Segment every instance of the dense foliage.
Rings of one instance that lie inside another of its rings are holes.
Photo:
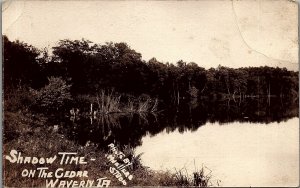
[[[42,107],[40,108],[47,111],[50,110],[57,110],[63,107],[65,103],[72,99],[71,98],[70,89],[71,85],[67,85],[65,81],[58,77],[50,77],[49,79],[49,83],[44,87],[38,90],[31,89],[31,91],[33,95],[34,100],[33,105],[37,107]]]
[[[88,94],[96,96],[98,92],[104,89],[113,89],[118,92],[125,93],[137,96],[144,94],[162,99],[166,102],[178,103],[183,99],[187,99],[202,96],[209,96],[212,98],[241,98],[249,96],[265,96],[298,97],[298,72],[290,71],[284,68],[262,67],[252,67],[235,69],[221,66],[207,70],[192,62],[188,63],[181,60],[176,63],[176,65],[167,62],[163,63],[154,58],[147,61],[142,60],[142,55],[129,47],[126,43],[117,43],[95,44],[87,40],[61,40],[54,48],[51,55],[45,50],[39,50],[28,44],[17,41],[12,42],[4,35],[4,85],[5,89],[20,87],[20,85],[26,85],[32,88],[38,89],[48,84],[48,78],[53,77],[60,77],[68,83],[65,84],[72,85],[70,93],[74,96],[81,94]]]

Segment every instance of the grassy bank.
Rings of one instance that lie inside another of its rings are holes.
[[[78,145],[64,137],[64,135],[58,133],[54,125],[49,125],[47,118],[42,115],[43,114],[34,115],[28,112],[18,111],[20,112],[4,112],[4,133],[3,154],[8,155],[12,149],[22,152],[22,156],[41,157],[51,157],[55,155],[59,152],[76,152],[80,156],[87,158],[85,159],[95,158],[97,161],[90,161],[85,165],[70,165],[70,164],[62,166],[57,163],[54,163],[49,166],[49,170],[55,171],[58,168],[64,168],[65,170],[88,171],[88,179],[95,179],[105,177],[111,180],[111,186],[118,186],[122,185],[109,171],[109,163],[105,156],[106,153],[102,150],[99,150],[95,145],[91,144],[84,146]],[[132,158],[133,163],[130,168],[134,178],[130,181],[126,181],[128,186],[132,186],[136,185],[143,186],[188,186],[198,185],[205,186],[209,185],[204,181],[209,181],[208,177],[201,176],[201,177],[193,175],[196,179],[186,174],[180,172],[174,173],[158,171],[154,171],[142,165],[140,158],[137,156]],[[3,172],[4,185],[8,187],[45,187],[45,179],[39,178],[26,178],[21,176],[22,169],[34,169],[44,165],[22,164],[11,163],[3,157],[3,162],[4,174]],[[124,153],[134,155],[134,150],[130,149],[128,151],[124,151]],[[75,180],[84,180],[84,178],[72,178]]]

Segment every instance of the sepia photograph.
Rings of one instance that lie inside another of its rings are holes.
[[[186,0],[180,1],[136,0],[58,0],[54,1],[40,0],[3,0],[2,5],[2,179],[2,186],[19,188],[26,187],[143,187],[299,187],[299,119],[298,2],[293,0]]]

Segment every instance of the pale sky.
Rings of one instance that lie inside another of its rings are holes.
[[[103,44],[110,41],[115,42],[125,42],[136,51],[141,53],[144,60],[156,57],[159,61],[175,63],[181,59],[187,62],[194,62],[205,68],[216,67],[220,64],[226,66],[234,68],[238,67],[259,66],[263,65],[285,67],[291,70],[298,70],[298,16],[297,3],[286,0],[247,0],[231,1],[227,0],[193,1],[17,1],[3,2],[2,9],[2,33],[8,36],[10,40],[21,40],[39,48],[52,47],[61,39],[87,39],[93,42]]]

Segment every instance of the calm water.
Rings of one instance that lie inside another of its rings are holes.
[[[265,99],[248,99],[244,101],[217,101],[209,102],[205,100],[184,102],[179,106],[161,106],[163,112],[156,114],[114,114],[97,117],[88,117],[80,116],[74,119],[69,117],[55,118],[52,122],[59,125],[58,131],[63,134],[69,139],[83,145],[94,143],[100,148],[107,149],[107,144],[114,143],[120,147],[130,146],[136,149],[136,154],[143,153],[142,158],[143,164],[155,170],[168,170],[173,171],[185,168],[189,173],[202,166],[206,167],[211,170],[213,177],[213,183],[221,179],[220,186],[298,186],[299,180],[299,162],[298,157],[299,149],[299,115],[298,100],[286,100],[273,98],[270,102]]]
[[[184,167],[191,173],[195,168],[195,164],[199,167],[203,165],[209,168],[212,172],[214,181],[220,178],[222,186],[298,186],[299,182],[299,118],[294,118],[285,122],[265,124],[257,123],[256,124],[235,122],[225,125],[221,125],[218,123],[208,123],[201,127],[195,132],[187,132],[182,134],[177,130],[171,133],[164,131],[152,137],[148,135],[142,138],[142,145],[136,148],[137,153],[143,153],[142,158],[143,164],[155,170],[169,170],[174,171]]]

